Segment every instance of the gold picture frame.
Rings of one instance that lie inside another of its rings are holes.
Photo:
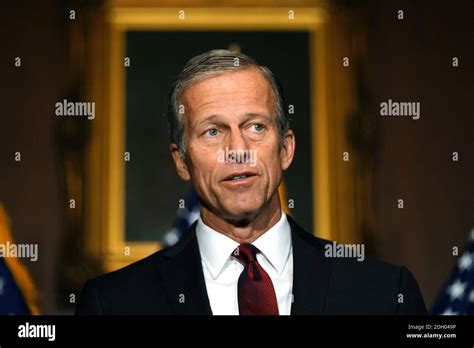
[[[97,64],[89,70],[89,97],[97,100],[96,113],[107,116],[95,119],[88,151],[86,192],[90,192],[86,212],[87,250],[102,258],[106,270],[115,270],[152,253],[160,248],[159,242],[131,242],[125,240],[124,220],[125,170],[124,80],[125,34],[126,30],[267,30],[282,31],[303,30],[308,32],[310,37],[311,105],[312,156],[318,159],[312,161],[313,183],[313,206],[314,234],[324,238],[343,241],[357,238],[355,230],[356,218],[350,214],[345,216],[345,224],[337,221],[343,189],[345,195],[353,189],[349,180],[350,173],[348,169],[339,170],[339,175],[334,175],[336,164],[347,144],[344,136],[336,135],[340,130],[335,118],[343,115],[351,103],[350,93],[346,91],[340,98],[337,113],[329,99],[333,87],[329,80],[330,64],[330,52],[328,48],[329,12],[324,7],[302,7],[291,9],[283,7],[195,7],[191,8],[147,7],[109,7],[105,6],[95,24],[99,33],[105,38],[106,47],[101,47],[98,41],[92,43]]]

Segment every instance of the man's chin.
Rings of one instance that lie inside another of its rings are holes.
[[[239,209],[230,210],[226,210],[226,212],[223,217],[225,220],[231,223],[236,226],[245,226],[252,222],[256,217],[258,214],[259,209],[258,208],[254,209],[242,209],[242,207],[237,208]]]

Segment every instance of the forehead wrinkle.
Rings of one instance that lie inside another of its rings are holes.
[[[225,72],[210,76],[197,81],[186,87],[183,94],[193,88],[199,88],[203,83],[207,84],[207,89],[216,89],[220,91],[227,89],[227,87],[233,85],[238,87],[238,90],[242,90],[244,85],[248,90],[253,86],[257,85],[257,90],[269,89],[273,95],[273,90],[270,83],[260,71],[253,69],[248,69],[236,71]],[[253,83],[242,83],[242,80],[246,80],[246,82],[251,81]],[[249,74],[254,78],[249,79]],[[232,76],[232,80],[228,78]]]
[[[213,109],[213,103],[217,108],[226,107],[221,104],[227,101],[234,102],[230,107],[239,106],[245,106],[245,102],[243,105],[235,105],[235,100],[250,100],[257,101],[258,107],[264,106],[266,108],[270,105],[269,113],[273,113],[275,108],[275,96],[270,84],[260,72],[256,71],[243,70],[241,71],[231,72],[209,77],[199,81],[185,88],[180,98],[181,103],[185,105],[185,109],[190,112],[199,111],[201,112],[207,108],[210,109],[209,114],[217,114],[221,113]],[[228,83],[229,75],[233,76],[232,82]],[[253,75],[250,80],[248,75],[250,71]],[[245,78],[242,73],[246,73]],[[245,80],[244,84],[241,80]]]

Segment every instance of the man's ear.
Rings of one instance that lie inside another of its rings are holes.
[[[170,145],[170,149],[176,169],[178,174],[181,179],[185,181],[189,181],[190,179],[190,175],[186,164],[184,160],[181,156],[181,154],[178,147],[175,143],[171,143]]]
[[[285,135],[281,150],[280,151],[280,158],[281,166],[282,170],[286,170],[290,165],[292,162],[294,155],[296,143],[295,145],[295,136],[292,130],[290,128]]]

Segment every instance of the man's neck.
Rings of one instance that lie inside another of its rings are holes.
[[[282,213],[278,193],[268,205],[267,209],[255,215],[254,219],[239,221],[240,220],[232,221],[220,217],[201,205],[200,215],[201,213],[201,218],[205,224],[216,231],[223,234],[239,243],[251,243],[257,239],[279,221]]]

